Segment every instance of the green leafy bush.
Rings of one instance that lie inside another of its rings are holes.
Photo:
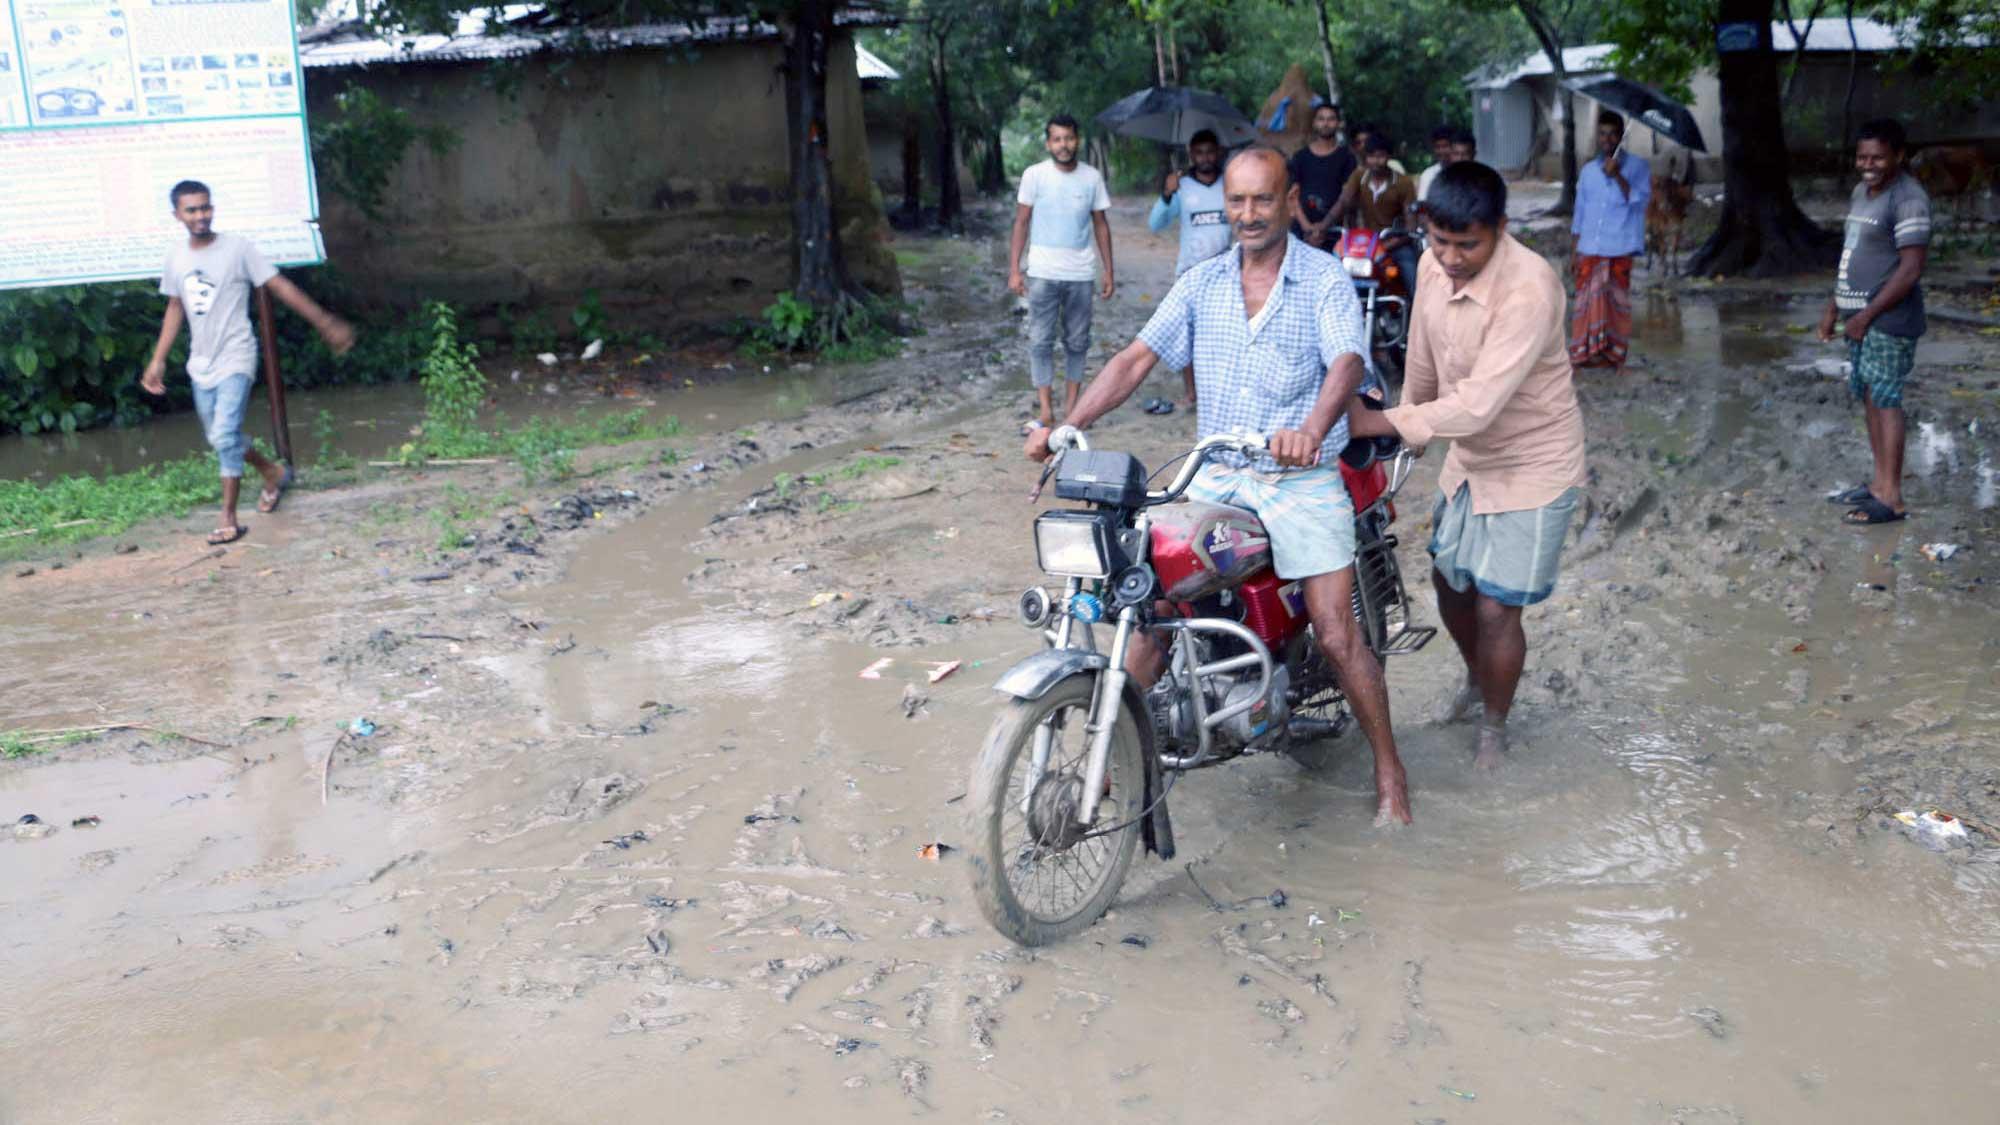
[[[438,155],[446,154],[459,142],[456,133],[446,127],[419,125],[408,111],[385,102],[365,86],[350,84],[333,98],[334,113],[313,121],[310,140],[316,168],[328,178],[333,187],[371,219],[381,220],[390,177],[412,145],[421,142]]]
[[[164,303],[153,285],[142,283],[66,286],[0,293],[0,432],[72,431],[111,422],[130,423],[151,416],[157,400],[141,391],[138,381],[159,333]],[[192,402],[186,383],[171,390],[185,404]],[[185,342],[176,345],[171,362],[184,362]]]
[[[898,354],[905,309],[895,301],[874,297],[864,299],[844,296],[827,308],[816,308],[787,290],[762,311],[761,318],[747,325],[743,333],[751,350],[789,353],[816,353],[833,362],[851,362],[877,359]]]

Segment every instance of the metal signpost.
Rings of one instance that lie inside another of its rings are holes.
[[[186,234],[170,215],[168,188],[182,179],[209,183],[221,229],[252,239],[276,265],[318,264],[325,259],[309,147],[293,10],[289,0],[0,0],[0,289],[158,278],[171,240]],[[290,460],[269,295],[260,289],[257,302],[277,450]]]

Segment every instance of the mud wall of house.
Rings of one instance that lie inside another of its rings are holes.
[[[791,280],[788,137],[781,50],[773,44],[705,45],[696,53],[632,50],[546,62],[417,64],[308,71],[309,111],[327,113],[333,96],[353,81],[426,123],[449,127],[459,142],[443,155],[415,145],[394,172],[383,222],[371,220],[323,185],[322,212],[329,259],[367,298],[384,301],[437,296],[473,304],[567,307],[587,288],[660,322],[699,320],[756,310]],[[851,41],[843,37],[832,52],[827,94],[836,209],[844,255],[855,278],[878,292],[898,293],[900,284],[878,195],[874,190]]]

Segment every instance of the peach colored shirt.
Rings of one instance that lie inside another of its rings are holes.
[[[1564,288],[1548,262],[1504,232],[1494,254],[1482,271],[1454,294],[1451,280],[1428,252],[1420,263],[1402,403],[1384,414],[1408,444],[1425,445],[1440,437],[1452,440],[1439,482],[1446,498],[1455,495],[1461,482],[1469,482],[1475,515],[1540,508],[1585,480],[1584,429],[1567,351]]]

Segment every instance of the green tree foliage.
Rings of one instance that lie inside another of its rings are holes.
[[[1291,64],[1304,66],[1316,89],[1324,85],[1317,12],[1310,0],[1144,0],[1124,5],[1076,0],[912,0],[905,26],[868,33],[867,44],[902,71],[906,82],[930,83],[935,45],[915,23],[927,14],[971,8],[977,18],[953,23],[953,34],[944,41],[953,110],[978,165],[1004,145],[1008,176],[1041,157],[1041,125],[1048,115],[1066,111],[1084,121],[1087,135],[1096,132],[1089,119],[1120,97],[1157,83],[1163,63],[1181,85],[1222,93],[1247,116],[1255,115]],[[1471,124],[1464,74],[1486,63],[1519,60],[1535,45],[1510,7],[1470,10],[1453,0],[1355,0],[1327,7],[1335,66],[1349,120],[1375,122],[1413,159],[1426,152],[1423,137],[1437,123]],[[1159,169],[1155,145],[1123,141],[1116,146],[1120,187],[1151,187]],[[929,84],[923,98],[911,101],[935,123]]]
[[[386,103],[367,87],[351,84],[333,97],[334,113],[312,121],[310,141],[317,171],[370,219],[381,220],[390,175],[412,146],[420,142],[439,156],[448,152],[459,140],[449,127],[420,125],[407,110]]]

